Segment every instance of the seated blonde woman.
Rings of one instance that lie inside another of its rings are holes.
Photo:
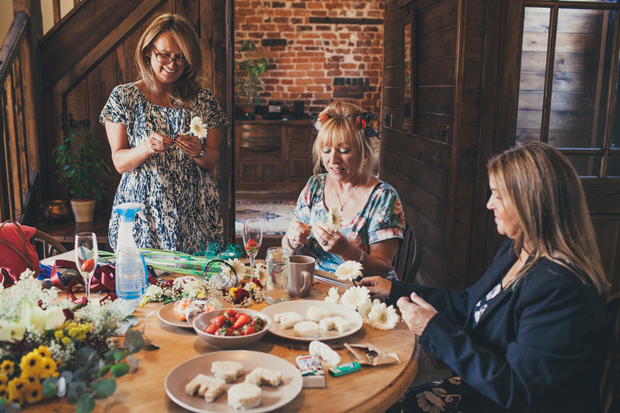
[[[374,160],[372,139],[377,132],[367,125],[374,116],[356,105],[342,102],[335,102],[320,113],[315,124],[319,132],[313,147],[314,174],[300,194],[294,213],[294,217],[281,243],[294,254],[303,253],[316,257],[318,269],[333,272],[344,261],[359,261],[362,265],[364,274],[379,274],[384,277],[393,274],[391,264],[399,243],[402,239],[405,219],[400,199],[395,189],[372,174]],[[330,208],[342,216],[342,227],[338,229],[329,224]],[[318,173],[322,165],[328,173]]]

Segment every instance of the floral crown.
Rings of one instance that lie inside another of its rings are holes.
[[[375,129],[368,125],[372,119],[377,117],[372,112],[372,110],[367,111],[355,119],[356,124],[359,130],[362,130],[367,138],[379,138],[380,133]],[[317,131],[321,131],[320,130],[322,126],[331,116],[324,112],[322,113],[313,115],[312,123],[313,123]]]

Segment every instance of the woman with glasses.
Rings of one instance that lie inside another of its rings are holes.
[[[167,14],[159,16],[145,31],[138,42],[135,56],[140,75],[138,81],[116,87],[102,111],[100,121],[105,126],[111,149],[114,166],[122,176],[113,205],[129,202],[139,202],[145,205],[146,221],[136,220],[134,224],[134,239],[140,247],[189,252],[205,251],[211,243],[223,244],[223,227],[218,194],[210,173],[219,159],[218,146],[222,128],[227,124],[227,120],[212,91],[201,87],[202,55],[198,38],[190,22],[178,15]],[[111,246],[116,249],[119,215],[114,212],[110,220],[109,237]],[[199,117],[206,128],[202,133],[188,134],[193,117]]]

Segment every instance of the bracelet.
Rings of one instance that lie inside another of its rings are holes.
[[[359,257],[357,262],[361,264],[363,261],[365,256],[364,251],[361,251],[361,253]]]

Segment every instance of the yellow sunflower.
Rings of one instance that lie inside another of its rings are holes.
[[[56,373],[57,367],[56,362],[50,357],[43,357],[39,374],[41,378],[47,378],[51,377]]]
[[[0,386],[4,386],[8,384],[8,379],[7,375],[1,374],[0,375]]]
[[[8,390],[11,397],[15,395],[20,395],[23,399],[23,393],[29,383],[30,382],[26,379],[19,377],[12,379],[8,384]],[[17,403],[20,404],[22,403]]]
[[[43,399],[43,391],[41,383],[37,381],[37,382],[29,385],[24,392],[25,401],[29,404],[33,404]]]
[[[42,357],[51,357],[51,353],[47,347],[43,346],[39,346],[38,348],[33,351],[35,351],[39,353]]]
[[[13,403],[20,405],[20,406],[24,404],[24,397],[23,393],[19,392],[12,392],[14,393],[9,392],[9,396],[7,400],[7,405],[9,405]]]
[[[39,382],[39,378],[40,376],[39,371],[35,372],[31,371],[22,371],[20,378],[26,380],[28,384],[33,384],[37,382]]]
[[[4,360],[0,365],[0,373],[7,375],[12,374],[14,370],[14,365],[15,365],[12,361],[8,360]]]
[[[37,351],[32,351],[22,358],[20,363],[20,367],[23,372],[38,371],[38,370],[42,357]]]
[[[8,386],[6,385],[0,385],[0,399],[5,398],[9,399],[7,398],[9,397]]]

